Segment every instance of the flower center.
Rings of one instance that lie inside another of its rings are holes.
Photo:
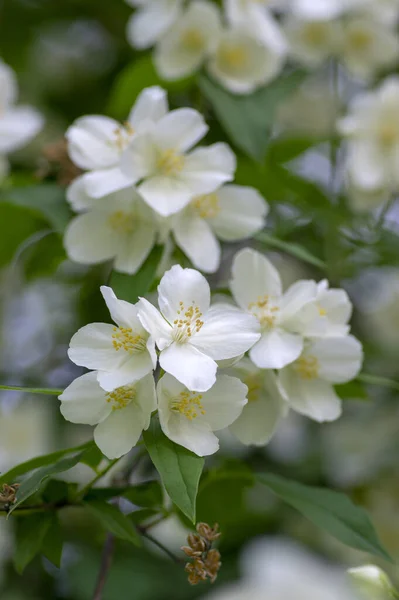
[[[371,45],[373,41],[373,37],[371,33],[367,31],[360,29],[349,32],[348,41],[349,48],[355,51],[361,52],[367,50]]]
[[[124,150],[134,133],[134,129],[129,122],[125,122],[124,124],[119,127],[114,131],[115,139],[115,144],[120,152]]]
[[[319,315],[323,317],[323,316],[327,316],[327,310],[321,306],[318,306],[318,309]]]
[[[200,394],[186,390],[180,393],[177,399],[173,400],[171,404],[171,410],[179,413],[185,416],[189,420],[191,421],[201,415],[207,414],[201,402],[203,396]]]
[[[243,69],[246,65],[248,61],[248,57],[246,49],[242,46],[237,46],[227,45],[221,47],[218,53],[220,61],[226,70],[239,71]]]
[[[380,125],[377,134],[381,145],[386,147],[390,147],[398,142],[398,133],[394,126],[393,126],[392,122],[388,122]]]
[[[306,42],[310,45],[318,47],[324,45],[326,41],[326,27],[324,23],[313,22],[315,23],[310,23],[306,24],[304,32],[304,38]]]
[[[132,213],[124,212],[126,211],[119,210],[111,214],[108,218],[108,223],[113,230],[120,234],[128,234],[132,233],[135,229],[137,224],[135,217]]]
[[[157,168],[163,175],[170,176],[175,176],[183,170],[184,164],[184,156],[180,155],[173,149],[169,149],[160,153],[157,162]]]
[[[172,335],[175,341],[179,343],[183,343],[195,333],[200,331],[204,323],[201,319],[202,313],[193,300],[192,304],[186,309],[183,302],[179,301],[179,309],[176,314],[181,318],[175,319],[173,323],[174,326]]]
[[[119,410],[126,407],[130,402],[134,400],[136,396],[136,391],[135,386],[131,385],[116,388],[114,391],[106,393],[106,401],[112,405],[112,410]]]
[[[210,218],[214,218],[220,213],[220,208],[218,196],[216,193],[199,196],[194,199],[191,204],[194,209],[199,216],[205,219]]]
[[[310,380],[316,379],[318,377],[319,369],[319,364],[318,359],[314,356],[301,356],[296,361],[293,366],[298,375],[303,379]]]
[[[204,47],[204,37],[201,32],[197,29],[193,27],[186,30],[182,33],[180,39],[182,44],[187,51],[191,51],[193,52],[202,50]]]
[[[272,298],[268,295],[259,296],[256,302],[251,302],[248,306],[249,311],[256,316],[260,323],[263,329],[270,329],[274,327],[280,309],[277,305],[272,302]]]
[[[116,351],[123,350],[131,354],[144,351],[146,348],[146,340],[140,335],[134,334],[131,328],[117,327],[112,328],[114,332],[112,335],[112,342],[113,346]]]
[[[254,402],[259,400],[260,393],[262,386],[261,377],[257,374],[252,374],[247,376],[244,380],[245,385],[247,385],[248,389],[247,398],[249,402]]]

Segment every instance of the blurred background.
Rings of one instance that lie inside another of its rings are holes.
[[[0,380],[2,384],[63,388],[82,372],[68,361],[66,352],[71,335],[85,323],[108,320],[99,291],[110,265],[87,268],[67,261],[59,234],[53,231],[54,219],[69,219],[63,188],[78,174],[69,162],[63,143],[64,132],[74,119],[85,114],[107,114],[123,121],[140,90],[159,81],[148,55],[134,51],[125,40],[125,26],[133,8],[119,0],[0,0],[0,57],[16,71],[20,86],[20,101],[36,106],[45,116],[45,129],[25,148],[12,156],[12,175],[4,182],[0,204]],[[292,412],[268,447],[260,449],[243,448],[226,431],[221,434],[221,452],[208,461],[215,468],[231,468],[237,475],[227,482],[214,479],[198,497],[198,520],[220,524],[223,567],[215,587],[237,580],[243,572],[242,555],[253,539],[261,537],[268,545],[291,539],[331,565],[354,566],[370,560],[335,541],[264,490],[252,487],[236,472],[248,468],[270,470],[306,483],[341,489],[368,509],[382,541],[395,560],[399,560],[399,407],[397,390],[356,381],[339,389],[345,401],[344,417],[336,423],[320,426]],[[327,70],[306,77],[276,112],[267,162],[262,168],[240,155],[237,182],[257,187],[272,206],[268,226],[275,237],[302,245],[326,262],[330,282],[346,288],[354,303],[353,331],[364,344],[366,356],[365,372],[399,380],[399,247],[397,211],[393,205],[383,227],[376,227],[378,214],[354,214],[345,200],[333,206],[324,191],[330,176],[328,139],[332,137],[339,107],[329,91]],[[11,560],[16,519],[0,520],[0,600],[90,600],[98,570],[104,534],[77,510],[61,511],[65,542],[61,570],[44,559],[36,559],[21,577],[16,574]],[[57,397],[0,392],[0,472],[28,458],[91,440],[91,429],[66,423],[59,414]],[[120,542],[103,599],[150,600],[188,600],[210,593],[206,586],[189,587],[183,567],[176,565],[151,545],[139,550]],[[203,110],[217,140],[228,139],[192,79],[167,85],[171,107],[190,105]],[[323,278],[317,268],[258,243],[281,270],[286,286],[298,278]],[[175,552],[184,543],[188,529],[184,519],[175,514],[151,532]],[[35,209],[36,197],[59,195],[59,213],[46,219]],[[230,261],[238,245],[226,247],[221,271],[212,278],[216,288],[226,287]],[[69,479],[83,484],[91,474],[82,467],[68,473]],[[143,461],[134,478],[138,481],[152,477],[151,465]],[[345,79],[349,97],[358,87]]]

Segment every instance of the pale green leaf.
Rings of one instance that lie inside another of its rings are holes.
[[[132,543],[136,545],[140,545],[140,538],[131,520],[119,510],[119,508],[109,503],[98,500],[84,503],[85,507],[98,519],[106,530],[121,539]]]

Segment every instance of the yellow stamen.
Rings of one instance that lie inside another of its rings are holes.
[[[257,317],[260,323],[263,328],[268,329],[272,328],[275,324],[279,310],[279,306],[273,305],[269,295],[265,295],[263,296],[259,296],[256,302],[252,302],[248,305],[248,309]]]
[[[297,373],[302,379],[311,380],[318,378],[319,368],[319,364],[318,359],[314,356],[300,356],[294,364],[293,367]]]
[[[119,410],[126,407],[130,402],[134,400],[136,396],[136,390],[134,385],[120,387],[111,392],[106,393],[106,401],[112,404],[112,410]]]
[[[116,351],[123,350],[131,354],[145,350],[146,346],[146,340],[140,335],[135,335],[131,328],[118,327],[114,327],[113,330],[114,332],[112,336],[113,340],[112,342],[113,346]]]
[[[218,52],[218,57],[224,68],[231,70],[239,70],[244,69],[248,61],[248,55],[245,48],[241,46],[231,46],[226,45],[221,47]]]
[[[191,52],[200,51],[203,49],[205,44],[205,40],[202,32],[197,29],[193,27],[186,30],[181,34],[180,39],[181,43],[187,51],[193,51]]]
[[[157,163],[157,168],[163,175],[170,176],[174,176],[181,172],[184,166],[184,156],[180,155],[173,149],[169,149],[164,151],[159,155]]]
[[[248,386],[248,391],[247,396],[248,402],[254,402],[258,400],[260,395],[260,392],[262,388],[262,383],[260,375],[256,373],[253,373],[244,378],[244,384]]]
[[[216,193],[199,196],[194,199],[191,204],[197,214],[202,218],[214,218],[219,214],[220,210],[219,199]]]
[[[108,223],[112,229],[121,234],[127,234],[131,233],[136,229],[137,223],[134,214],[119,210],[111,214],[108,218]]]
[[[310,22],[306,24],[303,34],[304,39],[309,45],[318,47],[319,46],[324,46],[326,39],[326,24],[317,22]]]
[[[179,301],[179,310],[177,310],[178,319],[177,317],[173,323],[174,327],[173,334],[174,340],[181,343],[186,341],[195,333],[200,331],[204,323],[201,319],[202,314],[194,302],[186,309],[183,302]]]
[[[319,315],[322,316],[326,316],[327,314],[327,310],[320,306],[318,308]]]
[[[205,415],[206,413],[202,404],[201,401],[203,397],[202,394],[198,394],[187,390],[180,393],[177,399],[173,400],[171,404],[171,409],[174,411],[184,415],[187,419],[191,421],[196,418],[200,415]]]
[[[370,47],[373,42],[373,38],[372,34],[368,31],[363,30],[359,29],[355,29],[348,32],[348,38],[347,42],[350,48],[356,51],[361,52],[366,50]]]

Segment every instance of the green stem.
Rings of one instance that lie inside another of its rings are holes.
[[[33,388],[20,386],[16,386],[0,385],[0,390],[18,391],[26,393],[38,394],[53,395],[60,395],[64,390],[60,389],[50,388]]]
[[[388,378],[369,374],[365,373],[361,373],[357,379],[366,384],[372,385],[389,388],[394,390],[399,391],[399,382],[392,380]]]
[[[171,558],[174,562],[178,564],[182,564],[183,562],[182,560],[173,553],[171,551],[155,538],[152,535],[148,534],[146,530],[139,527],[138,526],[138,530],[141,535],[155,545]]]
[[[118,459],[111,460],[105,468],[101,471],[85,486],[77,493],[76,498],[77,501],[82,500],[94,485],[111,470],[111,469],[121,458],[116,458]]]

